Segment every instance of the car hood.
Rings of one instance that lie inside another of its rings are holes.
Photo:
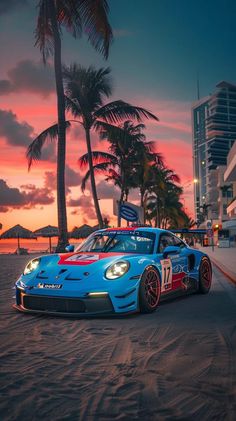
[[[108,261],[111,262],[120,258],[132,256],[133,255],[129,253],[123,254],[125,253],[104,253],[80,252],[76,253],[72,253],[60,254],[59,257],[58,265],[75,266],[79,267],[80,266],[95,265],[95,267],[100,266]]]
[[[60,283],[63,281],[73,281],[92,278],[98,274],[104,274],[104,271],[113,263],[120,260],[129,260],[130,262],[140,256],[139,254],[117,253],[67,253],[65,254],[58,254],[45,256],[41,256],[40,264],[37,269],[37,270],[28,275],[23,276],[24,280],[27,283],[35,285],[39,282],[47,282],[52,281]]]

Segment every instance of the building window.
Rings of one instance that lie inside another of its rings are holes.
[[[197,114],[197,125],[199,125],[200,121],[200,115],[198,114],[200,114],[198,110],[196,114]]]
[[[223,190],[222,194],[223,198],[232,198],[233,197],[233,193],[232,189],[230,189],[226,191]]]
[[[227,215],[227,204],[224,204],[223,207],[223,215]]]

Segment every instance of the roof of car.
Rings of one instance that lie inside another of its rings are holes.
[[[170,231],[158,228],[143,226],[134,226],[130,227],[119,227],[107,228],[99,230],[97,231],[102,232],[119,231],[125,232],[126,231],[130,232],[131,231],[144,231],[156,233],[166,232],[170,232]]]

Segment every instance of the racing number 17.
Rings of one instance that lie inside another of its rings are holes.
[[[166,267],[163,268],[164,275],[163,282],[164,284],[168,284],[169,283],[170,273],[170,266]]]
[[[168,290],[172,288],[172,269],[171,260],[169,259],[164,259],[166,260],[161,260],[162,272],[162,283],[161,290],[164,291]]]

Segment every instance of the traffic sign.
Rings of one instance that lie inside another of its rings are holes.
[[[120,207],[120,214],[121,218],[122,218],[128,221],[135,222],[133,221],[138,221],[139,217],[138,212],[130,206],[126,204],[121,204]]]
[[[213,236],[213,230],[211,229],[207,229],[207,236],[210,238],[214,237]]]
[[[207,219],[206,224],[207,229],[211,229],[212,227],[212,220],[208,220]]]
[[[124,202],[120,203],[118,199],[113,199],[113,214],[117,216],[119,215],[119,216],[127,221],[143,223],[144,221],[144,214],[143,207],[135,205],[132,203],[128,202]]]

